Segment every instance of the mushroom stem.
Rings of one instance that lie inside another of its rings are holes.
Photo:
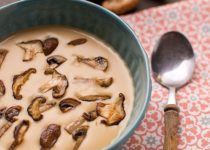
[[[88,95],[83,96],[78,93],[76,93],[76,97],[81,100],[84,101],[90,102],[94,101],[103,100],[111,99],[112,96],[109,94],[102,94]]]
[[[77,129],[73,131],[72,136],[72,137],[76,142],[74,147],[73,150],[78,150],[78,149],[86,137],[87,136],[87,132],[89,128],[89,126],[85,125],[78,127]]]
[[[1,67],[3,62],[8,52],[8,50],[4,49],[0,49],[0,69]]]
[[[0,127],[0,139],[2,137],[7,130],[11,127],[13,123],[7,121],[7,122]]]
[[[96,78],[89,78],[79,77],[75,77],[74,80],[85,82],[94,83],[94,84],[105,88],[110,86],[113,82],[113,78],[111,78],[113,77],[100,79]]]
[[[70,134],[73,134],[71,133],[75,130],[85,122],[85,119],[82,117],[79,118],[79,119],[72,122],[67,125],[64,129]]]
[[[56,102],[49,102],[41,106],[40,107],[39,109],[41,113],[42,113],[52,108],[56,105]]]
[[[15,150],[17,146],[21,144],[23,142],[25,134],[27,131],[29,127],[29,121],[27,120],[23,120],[15,127],[14,132],[14,133],[13,137],[14,135],[14,140],[12,144],[10,146],[9,150]]]

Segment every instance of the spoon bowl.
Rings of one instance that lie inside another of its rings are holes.
[[[192,47],[190,43],[184,35],[178,32],[172,31],[174,32],[169,32],[163,35],[159,41],[155,50],[153,51],[152,56],[152,68],[155,79],[160,83],[165,86],[169,88],[171,87],[176,88],[178,88],[186,84],[191,78],[193,73],[195,61],[194,53]]]

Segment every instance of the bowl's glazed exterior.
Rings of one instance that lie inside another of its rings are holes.
[[[135,89],[135,97],[133,110],[128,125],[119,137],[106,147],[106,149],[111,149],[115,150],[119,148],[121,144],[125,142],[133,132],[143,118],[150,98],[151,92],[151,82],[150,77],[148,60],[146,54],[141,45],[138,41],[135,35],[128,25],[125,23],[118,17],[109,11],[101,7],[86,1],[80,0],[23,0],[0,8],[0,40],[4,39],[16,32],[26,28],[44,25],[63,25],[72,27],[77,28],[86,32],[93,34],[113,47],[115,50],[121,57],[127,65],[130,71],[133,81]]]

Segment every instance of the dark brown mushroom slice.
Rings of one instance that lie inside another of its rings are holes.
[[[52,38],[54,37],[50,38],[47,38],[47,39],[43,41],[43,51],[45,55],[46,56],[50,55],[57,47],[59,43],[58,39],[56,38]]]
[[[40,140],[41,149],[49,149],[53,147],[57,141],[61,134],[61,129],[60,125],[54,124],[50,124],[42,133],[40,139]]]
[[[43,117],[43,116],[40,111],[40,106],[46,102],[46,98],[44,97],[40,97],[42,96],[34,98],[29,106],[28,105],[27,111],[29,115],[30,116],[31,116],[34,121],[38,121],[42,119]]]
[[[87,39],[83,38],[78,38],[80,39],[76,39],[71,41],[66,44],[70,45],[75,46],[81,45],[87,42]]]
[[[29,40],[31,41],[22,42],[18,43],[17,46],[24,50],[25,53],[24,54],[23,61],[31,61],[37,53],[42,53],[43,51],[43,42],[40,40]]]
[[[4,115],[6,111],[7,107],[1,107],[0,110],[0,119],[3,118]]]
[[[0,69],[2,65],[7,54],[8,54],[8,50],[4,49],[0,49]]]
[[[6,89],[4,84],[2,80],[0,80],[0,97],[4,96],[6,92]]]
[[[29,115],[30,116],[31,116],[34,121],[38,121],[42,119],[43,117],[42,113],[50,109],[56,105],[56,102],[50,102],[46,103],[46,98],[41,96],[37,97],[35,97],[32,101],[30,105],[28,106],[27,111]]]
[[[67,126],[66,125],[64,129],[70,134],[72,134],[72,132],[82,125],[85,121],[86,120],[82,117],[78,118],[77,120],[70,122]]]
[[[77,106],[81,104],[81,102],[75,99],[71,98],[67,98],[65,99],[61,101],[60,100],[59,106],[60,110],[64,113],[69,111],[77,107]]]
[[[51,56],[48,58],[47,59],[48,66],[47,67],[45,70],[45,74],[52,74],[56,68],[60,66],[62,64],[67,60],[65,57],[58,55],[54,55],[52,56]]]
[[[113,97],[109,94],[102,94],[88,95],[83,96],[77,93],[76,95],[79,100],[90,102],[94,101],[103,100],[111,99]]]
[[[102,102],[98,103],[97,104],[96,110],[98,115],[104,118],[106,119],[101,121],[101,122],[108,126],[117,125],[125,118],[126,114],[124,108],[124,102],[125,98],[123,94],[121,93],[120,93],[117,99],[114,103],[107,104],[103,103]]]
[[[85,58],[81,56],[77,56],[77,60],[80,64],[81,63],[85,64],[95,69],[100,70],[105,72],[107,70],[108,66],[108,60],[105,58],[100,56],[92,58]]]
[[[9,150],[15,150],[17,146],[21,144],[23,142],[24,138],[25,135],[28,130],[30,124],[28,120],[23,120],[15,127],[14,134],[14,140],[12,144],[10,145]]]
[[[18,116],[22,109],[22,107],[18,105],[14,106],[13,106],[7,109],[5,113],[5,119],[10,122],[12,123],[16,121],[17,119],[14,117]]]
[[[75,77],[74,80],[82,81],[89,82],[93,83],[102,87],[105,87],[106,88],[110,86],[113,82],[113,78],[112,77],[100,79],[98,78],[87,78],[79,77]]]
[[[68,81],[66,76],[61,74],[56,71],[54,71],[52,77],[52,79],[46,83],[44,84],[39,88],[40,92],[44,93],[50,90],[54,91],[52,92],[52,96],[55,98],[60,98],[64,96],[68,87]]]
[[[74,146],[73,150],[78,150],[80,146],[84,140],[86,138],[89,127],[90,126],[84,125],[82,126],[81,126],[76,129],[72,132],[72,137],[76,142]]]
[[[87,121],[94,121],[98,116],[96,110],[92,111],[91,111],[87,113],[83,113],[82,117]]]
[[[31,74],[35,74],[36,73],[36,69],[35,68],[31,68],[18,75],[15,75],[13,78],[13,83],[12,87],[13,93],[14,98],[18,100],[22,99],[22,95],[20,93],[21,88],[28,80]]]
[[[0,129],[0,138],[4,135],[7,130],[11,127],[13,123],[9,122],[7,122],[1,126]]]

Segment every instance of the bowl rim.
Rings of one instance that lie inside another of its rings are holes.
[[[132,135],[134,131],[140,124],[146,112],[149,102],[151,98],[152,84],[150,76],[150,69],[149,60],[148,56],[145,51],[137,36],[133,30],[129,25],[128,23],[127,23],[121,18],[112,12],[107,9],[103,8],[103,7],[88,1],[84,0],[66,0],[68,1],[72,1],[82,3],[88,6],[93,7],[104,13],[108,16],[112,17],[115,21],[126,28],[129,33],[133,35],[133,40],[135,40],[140,48],[143,55],[143,59],[145,63],[146,69],[146,76],[147,80],[146,85],[147,85],[145,102],[144,101],[143,108],[139,114],[137,119],[134,121],[133,125],[129,128],[128,128],[126,132],[123,132],[123,136],[121,136],[121,134],[115,139],[107,146],[103,149],[112,149],[125,142],[127,142],[124,140],[126,140]],[[17,0],[17,1],[4,5],[0,7],[0,10],[2,10],[14,5],[30,1],[34,1],[32,0]]]

